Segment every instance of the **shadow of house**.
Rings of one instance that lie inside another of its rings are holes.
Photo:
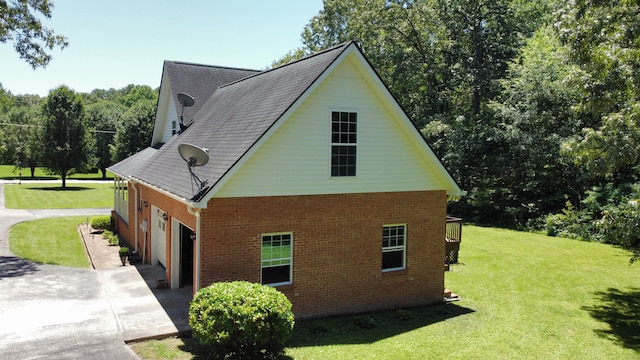
[[[474,310],[452,303],[447,303],[439,305],[408,309],[404,309],[351,316],[297,321],[293,335],[287,347],[300,347],[345,344],[368,344],[460,316],[475,312]]]
[[[609,324],[610,330],[595,330],[598,335],[611,340],[624,347],[640,352],[640,288],[632,288],[625,291],[614,288],[607,289],[609,290],[595,293],[601,303],[597,305],[586,307],[582,307],[595,319]]]
[[[23,276],[32,274],[39,270],[38,266],[36,263],[14,256],[0,256],[0,281],[4,278],[11,278]]]

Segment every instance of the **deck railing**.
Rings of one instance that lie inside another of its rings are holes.
[[[447,215],[446,224],[445,240],[446,244],[445,265],[447,271],[450,264],[458,263],[458,258],[460,246],[462,231],[462,219],[454,217],[448,216]]]

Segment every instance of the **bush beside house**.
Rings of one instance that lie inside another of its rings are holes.
[[[291,303],[284,294],[272,287],[244,281],[218,282],[199,290],[192,300],[189,311],[189,324],[193,331],[193,336],[203,345],[207,347],[212,358],[225,358],[229,356],[242,358],[267,357],[281,353],[293,330],[294,324],[294,317]]]

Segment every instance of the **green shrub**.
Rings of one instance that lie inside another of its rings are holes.
[[[110,230],[112,229],[111,220],[111,216],[107,215],[103,215],[105,216],[98,216],[94,217],[90,220],[90,224],[93,229],[100,230]]]
[[[103,239],[104,239],[108,240],[110,237],[114,235],[114,233],[113,232],[109,230],[104,230],[101,235]]]
[[[212,358],[221,358],[238,357],[238,358],[275,356],[281,353],[293,330],[294,324],[294,316],[291,309],[291,304],[284,294],[271,287],[242,281],[215,283],[198,291],[191,302],[189,312],[189,324],[193,331],[193,337],[208,349]]]
[[[129,249],[128,247],[121,247],[119,250],[119,256],[123,266],[126,264],[126,260],[128,255]]]
[[[108,238],[108,243],[110,246],[114,246],[119,245],[119,236],[116,234],[112,233]]]

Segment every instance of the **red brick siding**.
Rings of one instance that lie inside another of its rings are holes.
[[[292,302],[297,317],[310,317],[370,311],[422,305],[441,301],[444,284],[444,271],[446,196],[444,191],[410,192],[299,196],[212,199],[202,214],[201,286],[206,286],[212,282],[239,279],[255,282],[260,282],[261,234],[275,232],[293,232],[293,284],[277,288],[285,293]],[[407,223],[407,257],[405,270],[383,273],[381,269],[381,247],[382,225]]]

